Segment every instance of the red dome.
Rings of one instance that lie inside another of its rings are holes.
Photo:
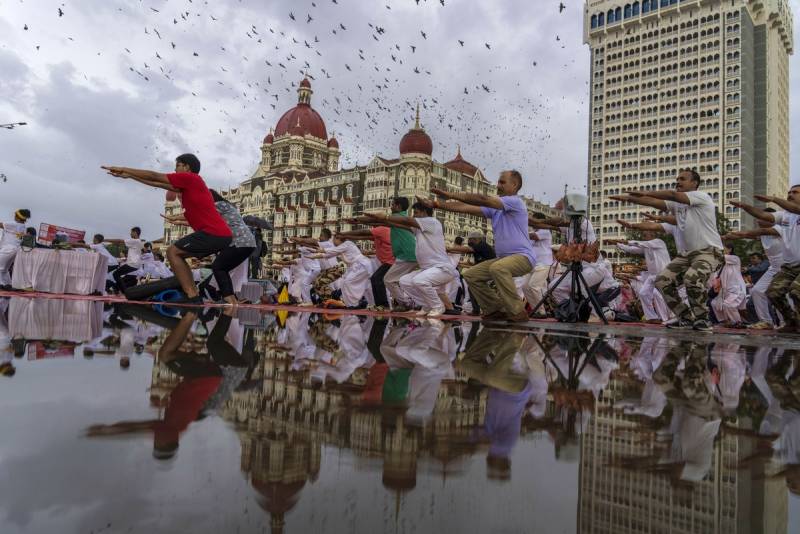
[[[464,159],[461,155],[459,146],[456,157],[452,160],[444,164],[445,167],[452,170],[470,175],[473,175],[477,172],[478,168]]]
[[[310,80],[309,82],[308,78],[304,78],[300,83],[300,87],[304,87],[309,88],[311,87]]]
[[[431,138],[421,129],[412,129],[403,136],[400,142],[399,148],[400,154],[417,153],[422,153],[431,156],[433,147]]]
[[[327,139],[327,133],[325,123],[319,114],[308,104],[300,103],[285,113],[279,120],[275,129],[275,137],[279,137],[286,134],[302,136],[309,134],[315,137],[323,140]]]
[[[337,148],[338,150],[339,146],[338,141],[334,138],[336,137],[331,137],[328,141],[327,146],[330,148]]]
[[[272,144],[274,140],[274,136],[272,132],[270,132],[265,137],[263,141],[263,144]]]

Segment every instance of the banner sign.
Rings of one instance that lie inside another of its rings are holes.
[[[51,245],[57,234],[66,234],[67,242],[72,243],[77,243],[85,238],[85,231],[81,230],[77,230],[45,223],[41,223],[37,237],[38,244],[47,245]]]

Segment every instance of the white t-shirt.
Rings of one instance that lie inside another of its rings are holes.
[[[338,263],[336,258],[327,258],[323,259],[320,259],[319,262],[322,270],[331,268],[336,267]],[[326,251],[335,246],[331,240],[325,241],[319,241],[319,247]]]
[[[25,233],[26,229],[25,224],[14,222],[5,222],[3,225],[2,238],[0,238],[0,248],[19,248],[21,244],[21,240]]]
[[[589,219],[583,216],[580,221],[581,238],[584,243],[590,244],[597,241],[596,233]],[[562,227],[558,229],[562,234],[566,236],[567,243],[573,243],[575,235],[574,229],[572,223],[567,227]],[[539,263],[538,256],[537,257],[537,263]]]
[[[771,269],[780,269],[784,262],[784,244],[781,237],[771,236],[760,236],[760,240],[766,256],[767,256]],[[774,229],[780,233],[780,231],[776,226]]]
[[[647,271],[650,275],[657,276],[670,262],[670,258],[668,250],[665,243],[660,238],[646,241],[630,241],[628,245],[620,244],[617,245],[620,250],[629,254],[644,255],[647,267]]]
[[[361,260],[366,259],[357,246],[352,241],[344,241],[341,245],[332,247],[326,250],[325,254],[327,258],[333,258],[338,255],[347,265],[351,265]]]
[[[676,226],[669,223],[661,223],[661,226],[667,234],[672,235],[675,241],[677,252],[682,255],[686,253],[686,245],[682,234],[678,230]]]
[[[461,262],[462,255],[459,253],[449,253],[448,256],[450,260],[451,265],[455,268],[458,268]]]
[[[539,239],[533,241],[533,245],[536,259],[538,264],[549,267],[553,263],[552,240],[552,234],[550,230],[543,229],[535,230],[535,234]]]
[[[784,211],[780,211],[773,213],[776,224],[775,228],[780,234],[783,241],[784,249],[783,258],[784,264],[793,264],[800,263],[800,215]]]
[[[436,218],[432,217],[414,218],[420,228],[413,229],[416,239],[415,251],[418,263],[421,269],[428,269],[434,267],[446,267],[452,270],[452,265],[447,254],[442,225]]]
[[[118,260],[108,251],[103,243],[93,244],[95,243],[89,245],[90,248],[102,256],[106,257],[108,261],[107,266],[114,266],[118,265]]]
[[[127,239],[123,241],[127,249],[127,254],[126,265],[137,268],[140,268],[142,263],[141,252],[146,241],[139,239]]]
[[[698,191],[685,192],[691,204],[684,204],[672,201],[666,201],[667,209],[676,216],[678,231],[683,234],[683,238],[686,246],[686,251],[690,253],[699,250],[711,247],[723,250],[723,245],[717,229],[716,220],[716,209],[713,200],[707,193]]]

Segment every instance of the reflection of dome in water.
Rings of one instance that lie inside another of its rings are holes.
[[[305,485],[305,480],[288,483],[278,482],[269,482],[253,479],[251,483],[254,489],[261,495],[257,500],[259,506],[270,514],[271,534],[277,534],[282,533],[285,523],[284,515],[288,512],[295,506],[299,498],[299,494]]]

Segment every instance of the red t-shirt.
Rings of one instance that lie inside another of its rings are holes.
[[[172,173],[166,175],[172,186],[178,189],[181,194],[181,203],[184,209],[184,215],[192,229],[196,231],[202,231],[214,236],[223,237],[232,237],[232,232],[216,209],[213,199],[201,176],[194,173]]]
[[[391,231],[389,227],[381,226],[379,227],[373,227],[371,230],[374,240],[376,256],[382,264],[395,264],[395,258],[393,254],[391,242]]]

